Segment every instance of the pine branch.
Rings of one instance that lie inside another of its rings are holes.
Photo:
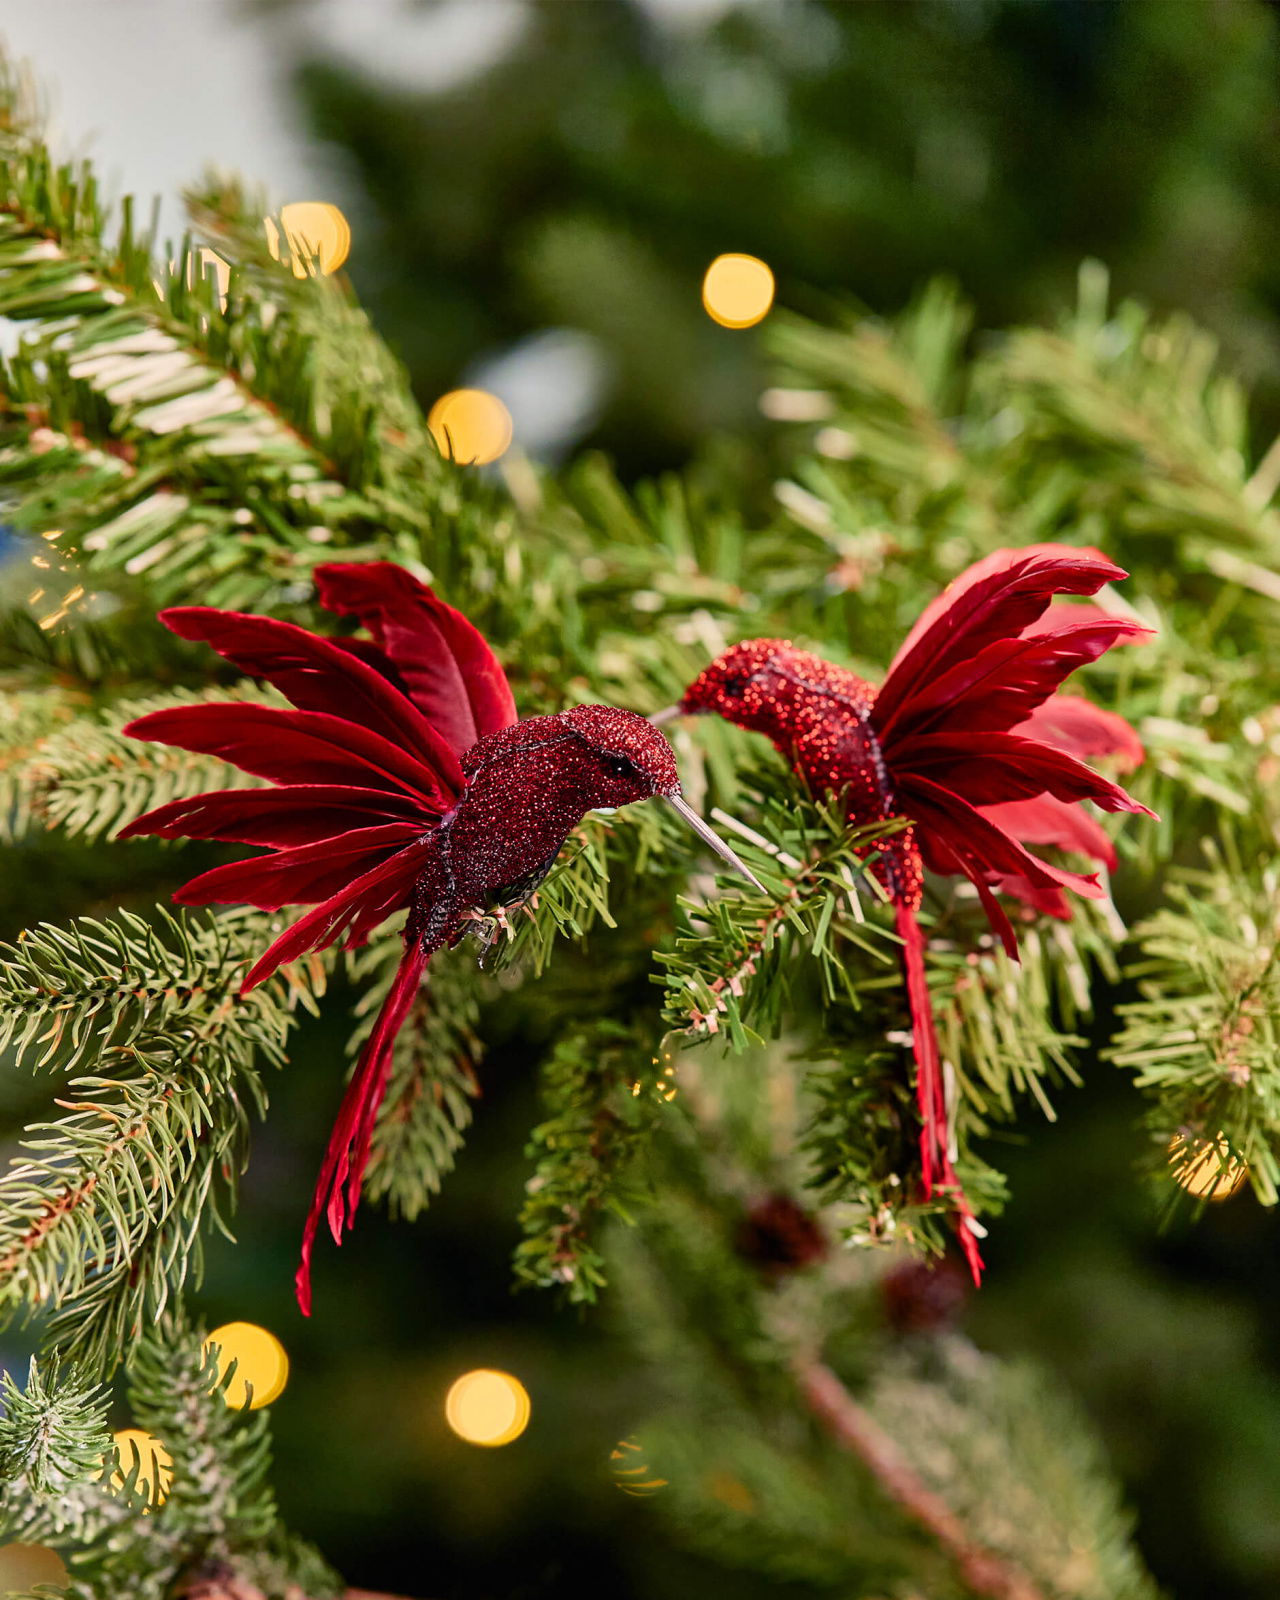
[[[134,1346],[127,1391],[133,1419],[161,1442],[173,1462],[168,1491],[160,1503],[143,1502],[136,1488],[144,1463],[121,1461],[105,1430],[107,1393],[76,1378],[44,1374],[33,1361],[26,1393],[5,1379],[5,1416],[0,1421],[1,1506],[8,1515],[6,1530],[74,1554],[75,1580],[70,1593],[85,1600],[109,1600],[126,1593],[150,1600],[197,1593],[260,1594],[264,1600],[287,1600],[304,1592],[315,1600],[334,1600],[342,1588],[313,1549],[284,1530],[266,1478],[270,1463],[269,1413],[232,1409],[224,1398],[235,1369],[218,1376],[217,1353],[197,1331],[171,1315]],[[45,1466],[42,1478],[30,1466],[37,1453]]]
[[[952,1557],[968,1589],[988,1600],[1045,1600],[1044,1593],[1024,1574],[992,1552],[975,1543],[951,1508],[920,1479],[907,1459],[866,1410],[854,1400],[831,1369],[818,1360],[797,1360],[794,1366],[795,1379],[812,1413],[842,1447],[859,1457],[888,1495]]]
[[[534,1174],[528,1181],[520,1221],[524,1237],[513,1256],[517,1282],[536,1288],[562,1287],[571,1303],[594,1303],[607,1279],[597,1236],[603,1215],[610,1212],[628,1222],[637,1184],[631,1169],[646,1143],[659,1109],[675,1092],[645,1030],[606,1017],[561,1037],[542,1069],[541,1099],[550,1116],[532,1131],[526,1153],[537,1160]]]
[[[657,957],[666,970],[666,1016],[671,1025],[694,1036],[710,1037],[725,1029],[737,1049],[777,1028],[789,995],[799,952],[815,959],[827,1003],[839,997],[858,1007],[858,988],[849,964],[855,951],[887,963],[889,938],[866,919],[860,895],[879,901],[883,894],[867,871],[866,853],[893,829],[882,825],[848,830],[835,812],[771,789],[752,795],[760,812],[750,828],[719,809],[712,817],[747,844],[746,859],[770,891],[767,903],[748,895],[685,902],[688,920],[671,953]]]
[[[1133,937],[1140,953],[1126,974],[1137,980],[1142,999],[1118,1007],[1123,1024],[1108,1053],[1117,1064],[1132,1071],[1148,1096],[1153,1165],[1176,1178],[1211,1153],[1218,1155],[1223,1177],[1246,1166],[1256,1195],[1263,1204],[1276,1204],[1280,1187],[1280,964],[1277,960],[1277,936],[1280,931],[1280,886],[1269,855],[1254,859],[1244,856],[1230,833],[1202,844],[1212,864],[1207,871],[1183,870],[1167,890],[1169,904],[1138,926]]]
[[[184,245],[170,267],[156,266],[150,237],[136,235],[128,202],[113,242],[90,169],[54,165],[7,70],[0,86],[7,125],[0,143],[0,313],[30,326],[4,377],[9,417],[0,435],[0,481],[17,496],[10,518],[21,529],[62,529],[61,550],[83,552],[88,572],[143,574],[157,596],[200,588],[210,603],[243,604],[279,590],[315,562],[318,544],[360,544],[387,530],[411,557],[430,534],[432,502],[455,478],[436,453],[401,371],[339,287],[324,280],[296,281],[288,267],[267,261],[261,227],[246,265],[233,261],[225,307],[198,254]]]
[[[222,689],[186,690],[115,702],[103,713],[80,717],[60,729],[16,749],[11,770],[18,821],[27,827],[56,826],[90,839],[102,837],[157,806],[208,791],[259,786],[261,781],[216,758],[127,737],[120,730],[130,719],[171,706],[232,700],[279,705],[279,697],[247,681]]]
[[[296,1008],[323,990],[325,964],[317,957],[242,997],[237,986],[273,922],[248,911],[217,918],[174,918],[161,911],[157,928],[126,912],[110,923],[84,919],[67,930],[41,926],[13,946],[0,947],[0,1041],[41,1070],[73,1075],[59,1103],[66,1115],[28,1130],[21,1156],[0,1177],[0,1302],[11,1314],[22,1306],[56,1309],[50,1337],[92,1369],[108,1368],[125,1353],[136,1327],[160,1312],[175,1289],[200,1268],[201,1233],[208,1225],[222,1228],[245,1160],[250,1114],[266,1109],[260,1063],[280,1065]]]

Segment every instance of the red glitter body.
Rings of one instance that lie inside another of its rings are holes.
[[[372,640],[326,639],[284,622],[199,607],[169,609],[161,619],[182,637],[206,641],[245,672],[270,681],[297,709],[249,704],[198,704],[149,714],[127,726],[131,735],[220,756],[276,786],[209,793],[163,806],[128,825],[120,835],[206,838],[266,846],[274,853],[215,868],[186,884],[174,898],[188,904],[248,902],[266,910],[311,905],[261,956],[243,980],[246,993],[286,962],[344,939],[348,947],[361,943],[390,914],[407,907],[404,956],[341,1105],[305,1229],[297,1286],[300,1306],[310,1312],[310,1255],[322,1213],[337,1242],[354,1216],[395,1043],[432,952],[459,941],[479,909],[511,905],[531,894],[586,811],[661,796],[673,802],[709,842],[731,855],[682,804],[673,751],[648,721],[628,711],[593,704],[518,722],[507,678],[479,632],[410,575],[387,562],[317,568],[320,598],[330,609],[360,618]]]
[[[1002,889],[1058,917],[1070,915],[1063,889],[1100,896],[1098,878],[1053,867],[1023,848],[1022,840],[1079,850],[1113,866],[1111,842],[1077,802],[1089,798],[1106,810],[1145,811],[1120,788],[1082,763],[1080,755],[1110,753],[1131,767],[1142,759],[1141,745],[1123,718],[1054,692],[1071,671],[1116,644],[1150,631],[1091,606],[1052,605],[1054,594],[1088,595],[1125,574],[1094,551],[1046,545],[995,553],[971,568],[929,606],[899,651],[879,692],[847,670],[796,648],[788,640],[753,640],[731,647],[695,680],[680,703],[684,712],[712,712],[769,737],[814,791],[840,793],[853,826],[904,815],[913,825],[880,845],[875,871],[890,893],[903,952],[916,1061],[923,1190],[949,1192],[959,1218],[960,1240],[976,1282],[982,1269],[972,1214],[953,1167],[943,1078],[924,965],[925,940],[915,914],[921,902],[925,868],[969,876],[1008,952],[1017,955],[1012,929],[992,890]]]

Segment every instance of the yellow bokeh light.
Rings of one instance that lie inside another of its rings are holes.
[[[45,1546],[15,1542],[0,1546],[0,1595],[30,1591],[40,1584],[64,1586],[69,1582],[69,1575],[63,1562],[55,1551]]]
[[[1222,1135],[1213,1140],[1201,1138],[1188,1141],[1181,1136],[1175,1136],[1168,1147],[1175,1180],[1190,1194],[1198,1198],[1213,1201],[1224,1200],[1237,1191],[1247,1179],[1248,1164],[1232,1155],[1227,1141]]]
[[[289,1373],[288,1356],[279,1339],[265,1328],[248,1322],[232,1322],[215,1329],[208,1337],[205,1348],[215,1344],[219,1350],[217,1368],[220,1380],[235,1361],[236,1371],[224,1394],[227,1404],[236,1409],[243,1409],[248,1401],[249,1409],[258,1409],[272,1403],[285,1388]]]
[[[724,254],[717,257],[707,269],[702,286],[702,302],[709,316],[724,327],[738,329],[751,327],[763,320],[772,306],[775,288],[774,275],[766,263],[753,256],[742,254]]]
[[[520,1381],[508,1373],[491,1369],[479,1369],[466,1373],[455,1381],[448,1391],[445,1404],[446,1419],[451,1429],[467,1442],[487,1447],[497,1447],[511,1442],[523,1433],[529,1422],[531,1407],[529,1395]]]
[[[112,1437],[118,1451],[119,1467],[111,1477],[110,1486],[114,1491],[121,1488],[137,1463],[138,1473],[135,1485],[137,1492],[153,1505],[160,1506],[167,1497],[172,1483],[173,1473],[172,1457],[161,1441],[145,1430],[130,1428],[117,1431]]]
[[[428,416],[428,426],[442,454],[460,464],[479,465],[491,463],[503,455],[511,443],[513,431],[511,415],[501,400],[486,391],[466,388],[447,392],[434,403]]]
[[[348,258],[351,241],[351,230],[346,218],[337,206],[327,202],[306,201],[286,204],[279,213],[289,249],[289,263],[295,276],[302,278],[311,275],[314,270],[313,262],[318,256],[320,272],[325,276],[334,273]],[[280,230],[273,218],[269,217],[263,221],[269,250],[275,259],[281,259]]]

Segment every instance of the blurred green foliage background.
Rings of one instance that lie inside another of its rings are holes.
[[[1253,0],[788,0],[721,7],[551,0],[522,8],[523,31],[487,74],[431,96],[385,87],[335,54],[301,55],[295,80],[317,134],[342,149],[363,193],[351,272],[379,327],[407,360],[425,397],[441,392],[481,359],[543,328],[566,327],[594,336],[607,373],[601,412],[589,435],[632,473],[677,463],[713,429],[751,427],[759,375],[758,341],[722,332],[703,317],[695,289],[706,264],[724,249],[753,252],[774,267],[781,303],[818,315],[836,301],[893,312],[932,274],[954,273],[987,327],[1053,315],[1071,295],[1080,257],[1094,253],[1110,265],[1118,294],[1137,292],[1159,309],[1183,308],[1211,326],[1257,389],[1267,424],[1280,419],[1280,103],[1274,9]]]
[[[1216,332],[1255,390],[1261,432],[1280,427],[1280,60],[1276,8],[1256,0],[812,0],[710,8],[554,0],[526,6],[509,48],[484,74],[437,93],[384,84],[334,53],[299,53],[293,82],[315,135],[341,152],[355,237],[349,271],[376,324],[409,365],[423,402],[523,350],[577,351],[578,402],[547,392],[546,455],[599,445],[629,478],[687,463],[725,433],[753,434],[767,369],[762,334],[719,330],[702,314],[697,288],[708,260],[725,249],[758,253],[776,270],[780,302],[818,315],[839,303],[892,313],[934,272],[954,273],[987,328],[1051,317],[1068,300],[1081,256],[1106,259],[1120,291],[1191,312]],[[234,1290],[250,1271],[262,1290],[255,1314],[281,1334],[295,1362],[291,1386],[273,1411],[286,1516],[365,1584],[424,1597],[657,1596],[804,1593],[723,1571],[685,1553],[609,1480],[607,1450],[643,1408],[642,1379],[605,1334],[611,1311],[583,1319],[530,1295],[511,1297],[509,1263],[535,1110],[524,1047],[551,1017],[486,1019],[491,1045],[478,1120],[459,1170],[422,1223],[393,1226],[369,1207],[339,1261],[325,1261],[312,1323],[298,1318],[290,1287],[298,1225],[342,1070],[340,1029],[312,1024],[276,1085],[270,1127],[258,1136],[233,1247],[213,1249],[203,1305],[211,1324],[246,1313]],[[1280,1591],[1280,1231],[1247,1194],[1160,1231],[1153,1199],[1137,1178],[1136,1094],[1118,1074],[1095,1066],[1085,1090],[1062,1098],[1060,1123],[1003,1155],[1015,1199],[989,1240],[990,1284],[970,1306],[966,1326],[989,1349],[1036,1354],[1063,1374],[1093,1416],[1138,1512],[1140,1541],[1154,1573],[1182,1600],[1266,1600]],[[31,919],[154,897],[162,860],[85,848],[76,880],[50,884],[33,843],[28,871],[0,887],[0,928],[7,937]],[[449,1380],[474,1365],[511,1367],[534,1393],[533,1426],[503,1451],[474,1451],[446,1433],[439,1408]],[[9,1126],[31,1106],[7,1085]],[[569,330],[578,342],[548,347],[546,330]]]

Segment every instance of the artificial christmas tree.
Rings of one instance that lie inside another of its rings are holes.
[[[359,1013],[347,1054],[358,1060],[405,949],[392,919],[355,956],[304,950],[247,994],[244,975],[285,926],[274,908],[168,912],[176,883],[227,859],[202,842],[175,852],[117,837],[140,815],[236,785],[220,750],[154,747],[123,732],[224,700],[279,707],[272,686],[222,672],[154,621],[158,608],[193,603],[315,625],[317,568],[390,560],[447,594],[500,649],[526,716],[560,716],[594,702],[655,712],[739,638],[782,637],[867,679],[879,677],[927,598],[995,550],[1055,543],[1101,552],[1131,574],[1120,602],[1155,640],[1087,667],[1090,700],[1136,726],[1147,756],[1128,781],[1150,820],[1117,836],[1116,892],[1064,922],[1018,904],[1020,967],[994,941],[977,891],[931,876],[919,909],[948,1131],[945,1162],[992,1233],[986,1296],[1020,1265],[1000,1245],[1002,1129],[1070,1099],[1072,1082],[1134,1071],[1146,1100],[1154,1180],[1169,1194],[1208,1154],[1217,1175],[1246,1171],[1257,1202],[1276,1199],[1280,1080],[1275,1055],[1274,633],[1280,455],[1251,466],[1243,400],[1196,329],[1110,304],[1100,268],[1083,269],[1078,309],[1056,330],[1020,329],[970,352],[966,308],[936,285],[895,325],[776,320],[772,412],[772,508],[739,502],[732,453],[631,493],[593,458],[550,476],[517,461],[491,476],[442,458],[399,368],[339,281],[273,258],[256,198],[221,180],[189,197],[200,244],[231,265],[224,293],[185,247],[169,270],[127,210],[109,227],[87,171],[56,167],[12,80],[6,82],[0,170],[0,313],[23,324],[4,374],[0,476],[14,529],[2,626],[6,947],[0,965],[6,1092],[25,1144],[0,1178],[0,1300],[13,1320],[36,1314],[42,1349],[29,1376],[9,1381],[0,1431],[5,1535],[58,1550],[76,1596],[327,1596],[343,1586],[311,1545],[333,1530],[319,1515],[288,1532],[276,1499],[422,1479],[396,1430],[415,1410],[393,1387],[374,1387],[378,1444],[361,1456],[350,1390],[309,1391],[319,1435],[268,1489],[268,1414],[227,1405],[233,1374],[206,1343],[206,1254],[251,1318],[269,1277],[245,1271],[263,1213],[222,1251],[252,1136],[277,1162],[267,1187],[296,1239],[307,1196],[258,1124],[270,1092],[315,1100],[290,1052],[327,1048],[348,982]],[[683,782],[756,873],[763,895],[716,884],[694,839],[654,806],[588,816],[482,972],[464,947],[441,956],[395,1037],[369,1149],[366,1193],[412,1219],[459,1164],[480,1088],[490,1130],[536,1073],[544,1112],[504,1150],[524,1196],[514,1273],[611,1329],[581,1410],[559,1389],[561,1422],[525,1436],[548,1475],[570,1416],[626,1529],[611,1559],[637,1595],[696,1581],[708,1592],[1082,1599],[1155,1595],[1100,1449],[1049,1374],[980,1349],[954,1326],[955,1281],[901,1275],[946,1251],[951,1195],[924,1192],[895,911],[877,874],[902,820],[850,821],[738,728],[705,718],[673,731]],[[416,1507],[417,1566],[374,1547],[355,1578],[428,1594],[478,1592],[438,1563],[451,1516],[480,1518],[485,1485],[440,1441],[428,1517]],[[172,1459],[170,1486],[108,1440],[120,1401]],[[397,1231],[389,1278],[425,1277],[435,1211]],[[617,1496],[606,1470],[620,1439],[635,1439],[651,1493]],[[361,1290],[346,1315],[390,1369],[381,1315]],[[433,1348],[447,1312],[433,1302],[393,1331]],[[467,1241],[511,1224],[473,1192]],[[294,1346],[296,1383],[323,1364],[320,1345]],[[378,1527],[396,1496],[379,1492],[362,1512]],[[570,1515],[556,1541],[593,1549]]]

